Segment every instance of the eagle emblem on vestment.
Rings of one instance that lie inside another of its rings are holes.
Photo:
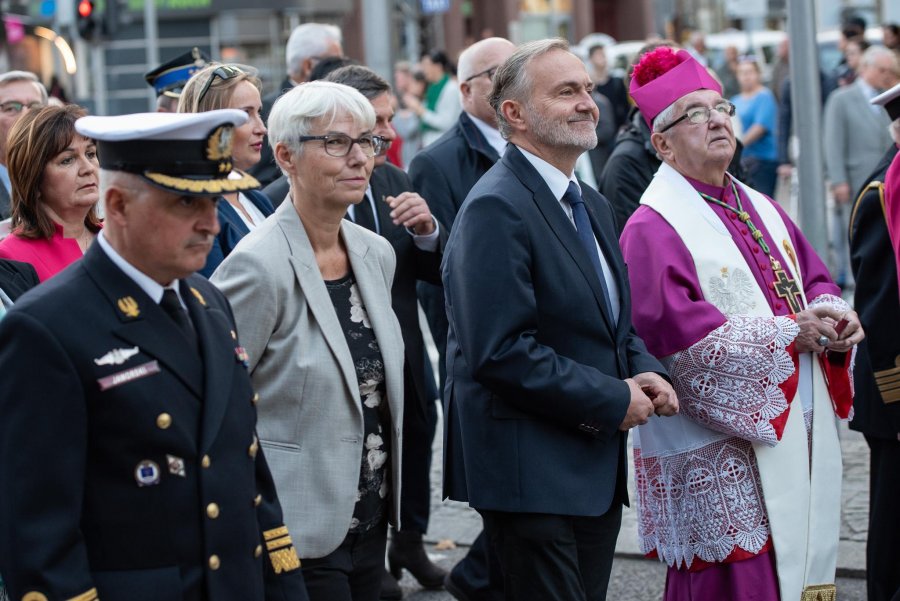
[[[744,270],[737,268],[730,271],[728,267],[722,267],[719,276],[712,276],[709,281],[709,300],[714,305],[726,316],[746,314],[756,306],[753,297],[753,289],[754,283],[752,279]]]

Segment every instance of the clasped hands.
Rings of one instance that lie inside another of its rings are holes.
[[[865,335],[857,314],[852,310],[842,313],[828,306],[819,306],[799,312],[795,315],[796,322],[800,328],[800,332],[795,341],[795,348],[799,353],[812,352],[822,352],[829,349],[833,352],[844,353],[863,340]],[[847,319],[847,324],[839,334],[835,328],[842,319]],[[819,343],[823,336],[829,340],[825,346]]]
[[[619,427],[621,431],[626,431],[636,426],[645,424],[654,413],[660,416],[672,416],[678,413],[679,407],[677,396],[670,383],[654,372],[644,372],[625,380],[631,395],[629,406],[625,417]]]

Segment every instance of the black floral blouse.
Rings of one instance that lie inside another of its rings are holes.
[[[350,528],[350,533],[363,533],[380,524],[385,516],[390,490],[390,417],[386,397],[385,372],[380,350],[352,272],[343,278],[325,283],[346,339],[355,366],[364,421],[364,440],[356,505]]]

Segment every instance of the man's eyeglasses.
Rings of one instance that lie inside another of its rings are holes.
[[[7,101],[0,104],[0,112],[9,115],[14,115],[22,112],[24,109],[35,110],[45,107],[42,102],[23,103],[18,101]]]
[[[463,81],[466,83],[472,80],[485,75],[487,76],[489,80],[492,80],[495,73],[500,66],[495,66],[480,72],[472,75]]]
[[[236,67],[228,65],[221,65],[212,71],[208,79],[197,98],[197,104],[199,105],[209,90],[213,82],[217,77],[225,81],[245,74],[244,71]]]
[[[686,119],[692,124],[700,124],[707,123],[710,119],[713,111],[724,116],[732,117],[735,113],[735,105],[728,101],[722,101],[711,107],[695,107],[690,109],[683,115],[665,127],[658,131],[658,133],[663,133]]]
[[[367,157],[373,157],[385,150],[387,145],[385,140],[381,137],[367,134],[355,139],[345,134],[339,133],[334,133],[316,136],[299,136],[299,143],[317,140],[322,140],[325,151],[328,155],[339,158],[347,156],[350,152],[353,145],[357,144]]]

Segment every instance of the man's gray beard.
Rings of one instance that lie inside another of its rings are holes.
[[[597,146],[597,138],[595,128],[592,124],[591,130],[582,132],[578,131],[574,132],[563,126],[559,127],[544,118],[530,106],[526,104],[526,110],[531,117],[531,128],[536,141],[547,146],[561,148],[574,148],[584,151],[591,150]]]

